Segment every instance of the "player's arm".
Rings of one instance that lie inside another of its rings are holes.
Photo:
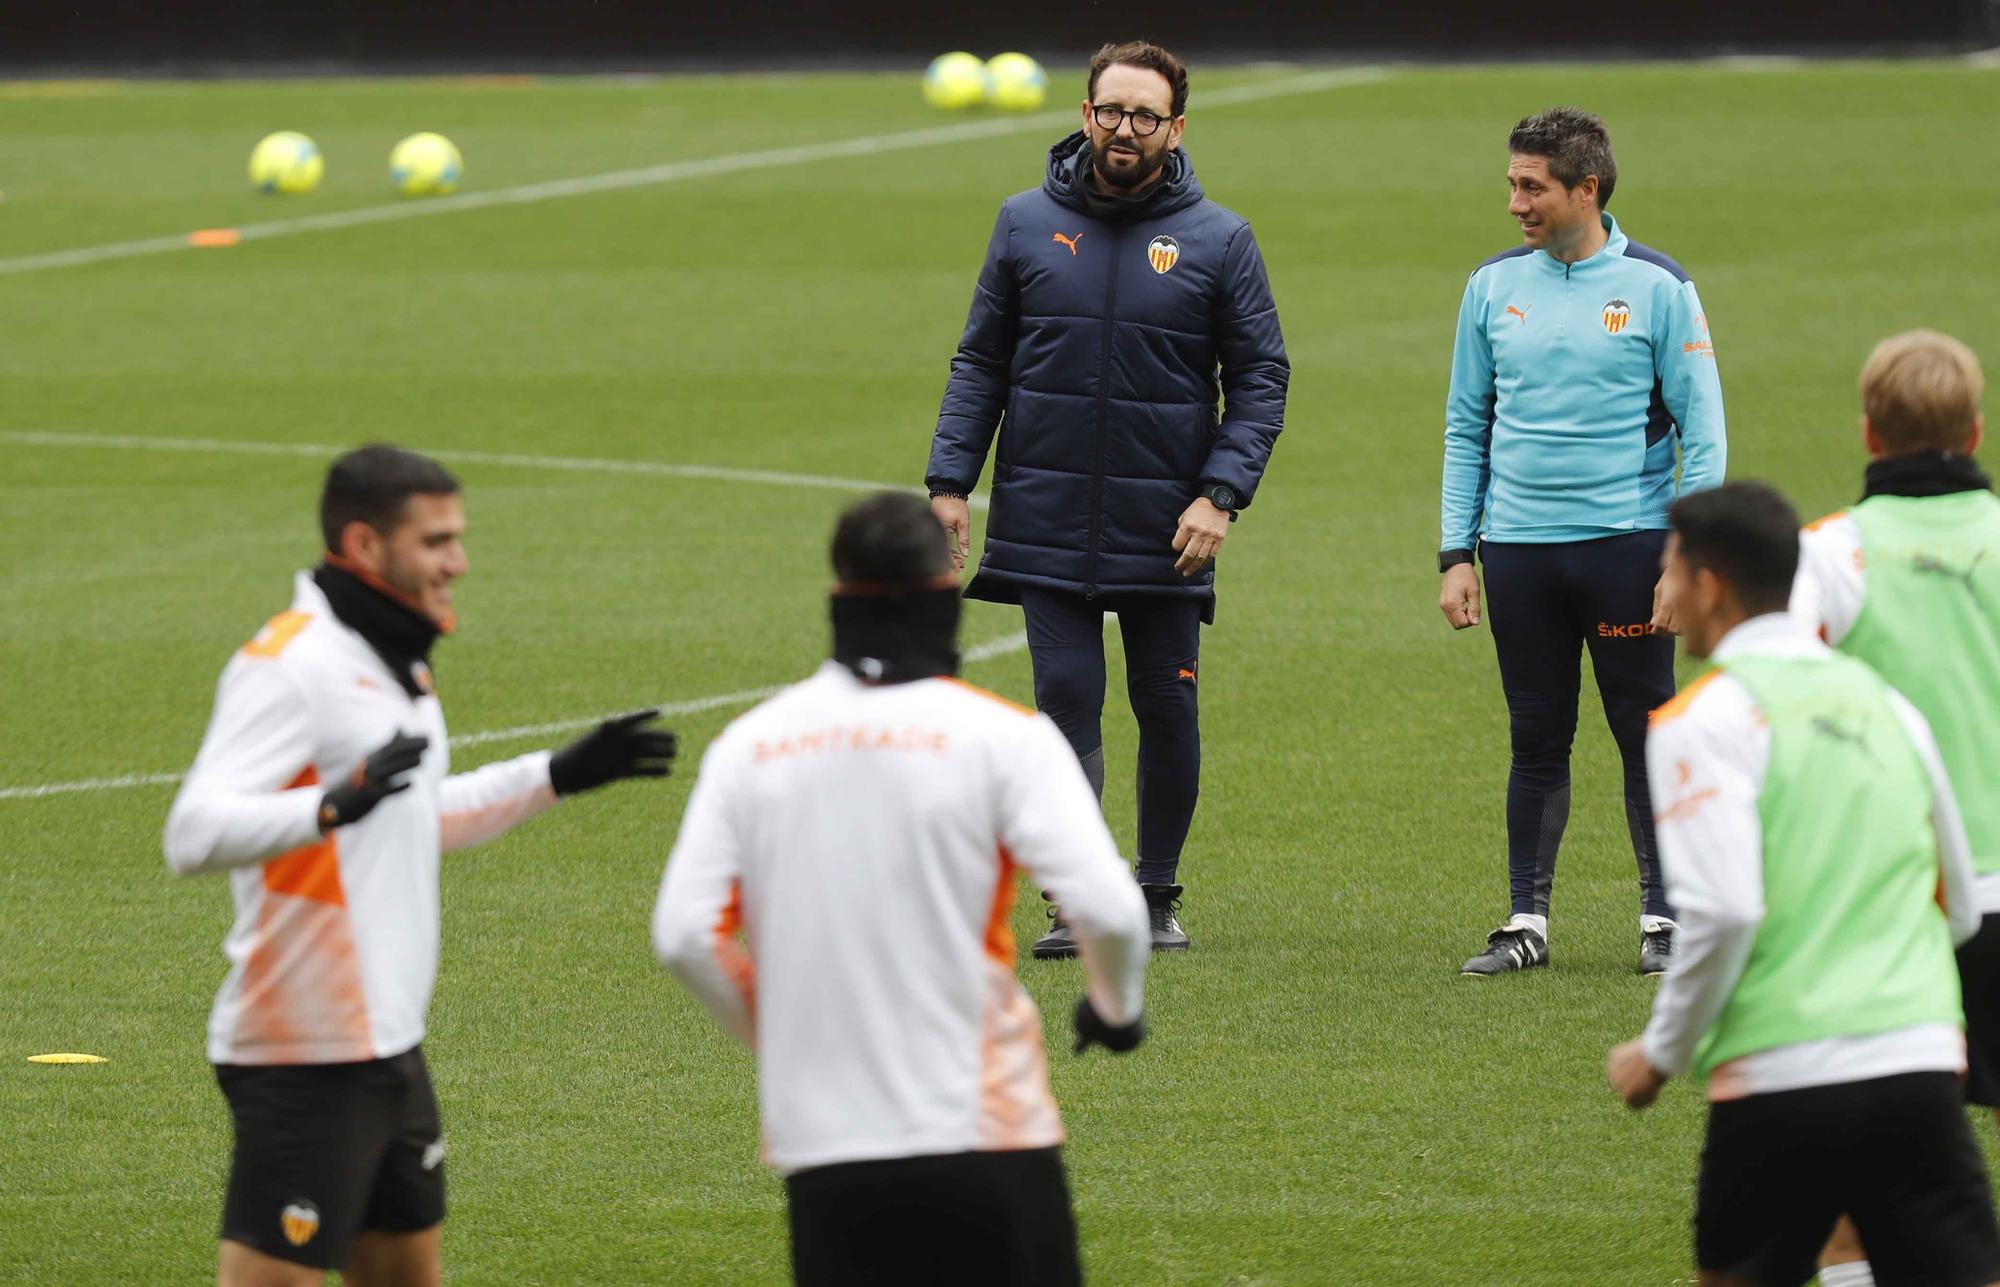
[[[1838,646],[1857,620],[1865,593],[1865,566],[1862,558],[1858,525],[1843,511],[1809,525],[1801,532],[1800,559],[1789,604],[1789,613],[1831,645]]]
[[[679,742],[671,731],[645,727],[659,712],[649,709],[608,720],[560,751],[531,753],[447,778],[440,789],[440,847],[446,851],[484,842],[552,807],[558,799],[627,778],[668,776]]]
[[[1490,444],[1497,397],[1491,348],[1485,325],[1485,300],[1478,274],[1468,281],[1458,316],[1449,389],[1446,406],[1441,506],[1440,562],[1443,574],[1439,606],[1456,630],[1480,624],[1480,588],[1473,561],[1490,479]]]
[[[1103,820],[1097,799],[1066,740],[1045,715],[1022,723],[1022,743],[1000,764],[999,837],[1011,855],[1050,896],[1077,938],[1087,978],[1087,1004],[1104,1025],[1138,1034],[1143,1007],[1144,974],[1150,955],[1151,937],[1145,901]]]
[[[1931,786],[1931,819],[1939,851],[1942,902],[1954,944],[1962,944],[1979,932],[1982,918],[1975,890],[1976,875],[1972,860],[1971,847],[1950,777],[1927,720],[1905,698],[1891,689],[1890,702],[1925,767]]]
[[[1662,1081],[1687,1071],[1699,1040],[1721,1013],[1747,962],[1763,915],[1762,828],[1757,802],[1769,745],[1767,732],[1759,733],[1749,698],[1739,690],[1702,695],[1707,703],[1728,702],[1723,710],[1691,708],[1656,724],[1648,736],[1647,761],[1663,874],[1679,923],[1673,966],[1661,983],[1650,1020],[1635,1049],[1654,1076],[1652,1094]],[[1629,1103],[1642,1108],[1652,1097],[1626,1094]]]
[[[712,743],[704,758],[668,862],[652,924],[652,940],[657,956],[727,1032],[754,1048],[755,974],[751,954],[737,935],[742,927],[740,834],[730,802],[729,763],[723,741]]]
[[[1018,314],[1018,295],[1012,263],[1008,212],[1003,208],[997,219],[975,287],[964,331],[951,364],[926,473],[928,488],[969,494],[977,483],[1006,404]]]
[[[1727,444],[1722,395],[1713,344],[1701,302],[1692,282],[1679,282],[1669,296],[1666,322],[1655,342],[1655,368],[1663,401],[1679,429],[1682,454],[1680,492],[1685,494],[1719,485],[1725,479]]]
[[[1249,506],[1283,427],[1290,367],[1267,269],[1251,228],[1246,224],[1232,236],[1226,248],[1213,319],[1223,406],[1213,445],[1197,480],[1204,490],[1219,485],[1228,486],[1236,495],[1235,511]]]
[[[319,811],[325,788],[310,777],[314,746],[310,701],[276,659],[237,655],[223,671],[210,722],[195,762],[176,795],[164,827],[163,848],[170,869],[183,875],[256,864],[319,840]]]

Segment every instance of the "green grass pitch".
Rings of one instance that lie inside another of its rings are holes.
[[[1022,962],[1046,1018],[1087,1265],[1097,1283],[1665,1283],[1691,1280],[1688,1223],[1703,1104],[1687,1084],[1635,1117],[1601,1083],[1603,1050],[1641,1028],[1653,987],[1636,977],[1635,886],[1609,739],[1587,695],[1549,971],[1488,983],[1455,974],[1505,908],[1502,833],[1506,721],[1488,637],[1451,634],[1433,604],[1441,415],[1455,307],[1469,268],[1515,241],[1501,182],[1511,121],[1556,101],[1604,113],[1624,162],[1616,214],[1693,271],[1713,326],[1728,404],[1732,475],[1777,479],[1811,515],[1857,490],[1854,376],[1876,338],[1921,323],[1948,329],[2000,361],[2000,76],[1937,62],[1760,70],[1678,66],[1401,70],[1380,82],[1202,110],[1201,90],[1283,73],[1197,69],[1187,146],[1211,195],[1252,219],[1269,262],[1295,369],[1288,422],[1262,495],[1229,540],[1203,669],[1206,787],[1184,868],[1195,952],[1153,970],[1153,1041],[1133,1058],[1071,1060],[1064,1038],[1075,968]],[[0,733],[0,788],[183,770],[197,745],[222,661],[288,598],[290,571],[313,559],[318,458],[31,444],[24,433],[344,444],[383,437],[436,450],[702,464],[914,483],[996,203],[1039,180],[1050,128],[876,155],[809,161],[660,186],[0,277]],[[452,1147],[447,1273],[462,1283],[780,1283],[788,1266],[779,1183],[757,1164],[752,1067],[652,962],[646,918],[695,760],[664,789],[622,786],[446,863],[444,963],[428,1042]],[[221,879],[172,880],[157,847],[169,785],[0,800],[0,1281],[195,1282],[210,1276],[229,1131],[201,1047],[230,901]],[[936,125],[909,76],[0,87],[0,258],[385,203],[389,146],[414,129],[441,130],[464,148],[469,190]],[[473,570],[436,668],[454,730],[470,733],[754,688],[802,676],[823,652],[824,541],[841,492],[713,480],[466,463]],[[330,163],[320,192],[292,201],[256,198],[241,173],[251,143],[280,127],[313,133]],[[1131,845],[1133,729],[1115,681],[1107,717],[1113,828]],[[968,678],[1026,701],[1029,665],[1018,651],[973,665]],[[1010,635],[1017,612],[973,604],[968,643]],[[694,754],[736,712],[675,719]],[[28,1065],[50,1049],[109,1055],[95,1068]],[[531,748],[528,741],[461,749],[461,767]],[[1015,914],[1024,941],[1040,920],[1031,894]]]

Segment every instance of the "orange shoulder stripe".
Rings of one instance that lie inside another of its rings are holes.
[[[1683,714],[1700,691],[1723,672],[1718,668],[1703,674],[1650,714],[1648,726],[1657,726]]]
[[[956,677],[940,676],[944,681],[976,695],[1006,707],[1022,715],[1033,716],[1038,713],[1033,709],[1022,705],[989,690],[976,686]]]
[[[1847,515],[1848,511],[1843,508],[1821,517],[1806,524],[1803,530],[1807,532],[1813,532],[1817,531],[1826,525]]]
[[[253,639],[242,649],[247,656],[266,659],[276,658],[312,619],[310,614],[288,609],[271,618]]]

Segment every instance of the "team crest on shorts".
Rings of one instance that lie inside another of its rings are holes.
[[[301,1247],[310,1241],[319,1230],[321,1221],[319,1212],[314,1204],[308,1200],[301,1199],[286,1206],[280,1214],[281,1229],[286,1239],[291,1245]]]
[[[1147,247],[1147,257],[1155,272],[1159,274],[1164,274],[1173,268],[1177,262],[1180,254],[1180,248],[1178,243],[1172,236],[1162,235],[1154,238]]]
[[[1603,307],[1603,323],[1608,333],[1614,335],[1621,333],[1629,322],[1631,314],[1630,305],[1622,299],[1615,298],[1606,302]]]

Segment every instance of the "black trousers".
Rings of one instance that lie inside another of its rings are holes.
[[[799,1287],[926,1287],[947,1283],[960,1287],[1079,1287],[1082,1279],[1074,1226],[1059,1148],[967,1153],[836,1164],[802,1171],[787,1178],[794,1278]]]
[[[1138,880],[1146,884],[1173,884],[1199,794],[1200,756],[1197,691],[1199,637],[1205,603],[1202,599],[1177,595],[1127,594],[1085,599],[1081,594],[1025,588],[1021,596],[1032,660],[1037,707],[1058,725],[1087,769],[1096,761],[1095,779],[1101,787],[1102,715],[1107,680],[1103,640],[1103,615],[1116,613],[1125,647],[1127,691],[1139,728],[1138,767]]]
[[[1587,646],[1610,730],[1623,759],[1625,808],[1645,914],[1671,917],[1660,872],[1644,753],[1648,716],[1675,694],[1672,636],[1652,633],[1649,626],[1666,533],[1655,531],[1558,544],[1482,543],[1487,618],[1494,638],[1509,713],[1512,757],[1506,805],[1511,911],[1548,915],[1557,855],[1569,815],[1571,750],[1578,717],[1581,654]]]

